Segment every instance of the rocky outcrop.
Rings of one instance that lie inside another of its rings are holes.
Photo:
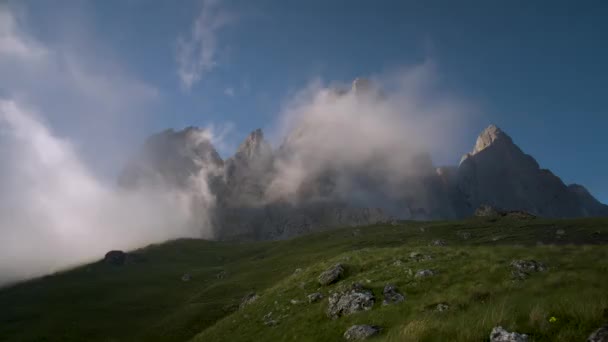
[[[606,325],[602,327],[593,332],[587,339],[587,342],[608,342],[608,325]]]
[[[374,296],[372,292],[366,289],[361,285],[357,283],[352,286],[350,290],[342,292],[334,293],[328,298],[328,305],[326,313],[328,317],[335,319],[346,315],[350,315],[360,311],[371,310],[374,304]]]
[[[119,266],[124,265],[127,259],[127,255],[125,252],[118,250],[114,250],[107,252],[104,257],[104,261],[105,263],[110,265]]]
[[[336,264],[319,275],[318,280],[319,284],[325,286],[333,283],[339,280],[341,276],[342,276],[344,272],[344,267],[340,264]]]
[[[384,298],[382,305],[385,305],[396,304],[404,301],[405,299],[404,295],[401,294],[395,286],[391,284],[387,284],[384,288],[383,292]]]

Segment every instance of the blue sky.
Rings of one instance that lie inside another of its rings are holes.
[[[568,183],[581,183],[603,202],[608,202],[608,153],[608,109],[608,62],[608,3],[601,1],[255,1],[110,1],[12,1],[0,6],[0,96],[16,98],[35,108],[57,135],[70,140],[90,162],[112,174],[148,134],[170,127],[213,125],[218,132],[227,132],[219,149],[225,157],[251,130],[261,127],[271,132],[287,100],[318,77],[325,82],[348,82],[358,76],[380,75],[431,61],[439,87],[476,108],[443,154],[434,156],[437,164],[456,164],[461,155],[471,150],[478,132],[493,122],[509,133],[520,147]]]

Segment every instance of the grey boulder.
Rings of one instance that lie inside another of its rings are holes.
[[[521,334],[514,332],[509,332],[500,326],[498,326],[493,328],[490,335],[490,342],[528,342],[529,340],[527,334]]]
[[[334,319],[361,311],[366,311],[372,309],[375,299],[372,292],[363,288],[361,284],[354,284],[350,290],[332,294],[328,300],[328,307],[326,313],[329,318]]]
[[[381,330],[381,328],[377,326],[365,325],[352,325],[344,334],[344,338],[349,341],[360,340],[366,339],[372,336],[379,334]]]
[[[318,280],[319,284],[324,286],[327,285],[331,284],[339,280],[339,279],[344,273],[344,267],[340,264],[338,263],[320,274],[318,278]]]

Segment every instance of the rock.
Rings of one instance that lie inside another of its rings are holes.
[[[436,311],[440,312],[444,312],[448,310],[449,310],[449,305],[445,303],[438,303],[436,307]]]
[[[223,271],[219,272],[216,276],[217,279],[223,279],[227,276],[227,272],[226,271]]]
[[[464,240],[466,240],[470,239],[472,235],[471,234],[470,232],[458,232],[457,235]]]
[[[485,204],[483,204],[476,209],[474,215],[477,217],[495,217],[499,216],[499,211],[493,207],[489,205]]]
[[[604,326],[600,328],[595,331],[587,338],[587,342],[608,342],[608,325],[604,325]]]
[[[382,304],[382,305],[386,305],[399,303],[404,301],[406,299],[405,298],[402,294],[398,292],[396,287],[394,285],[388,284],[384,287],[383,293],[384,295],[384,300]]]
[[[327,316],[332,319],[335,319],[341,316],[349,315],[360,311],[369,310],[374,306],[374,296],[372,292],[363,288],[361,284],[355,283],[350,290],[338,293],[333,293],[328,300]]]
[[[446,246],[446,242],[444,240],[438,239],[437,240],[433,240],[431,243],[432,246]]]
[[[243,297],[239,306],[239,309],[243,309],[246,306],[256,301],[259,297],[258,295],[253,292],[251,292],[247,294],[247,295]]]
[[[393,266],[399,267],[403,265],[402,261],[400,260],[396,260],[393,262]]]
[[[113,250],[106,253],[104,258],[104,262],[108,264],[116,266],[120,266],[125,264],[127,258],[127,254],[125,252],[118,250]]]
[[[311,294],[310,294],[307,296],[309,303],[314,303],[320,301],[323,297],[323,296],[320,292],[316,292]]]
[[[181,279],[183,282],[187,282],[191,280],[191,275],[188,273],[186,273],[182,275]]]
[[[352,325],[344,334],[344,338],[349,341],[366,339],[372,336],[379,334],[381,330],[381,328],[377,326],[365,325]]]
[[[330,268],[319,275],[318,280],[319,284],[324,286],[327,285],[331,284],[339,280],[339,278],[343,275],[344,271],[342,264],[336,264]]]
[[[301,302],[295,299],[291,299],[290,302],[292,305],[297,305]]]
[[[263,316],[263,321],[264,325],[269,326],[274,326],[278,324],[280,322],[277,320],[273,319],[272,314],[274,313],[270,312]]]
[[[555,232],[557,236],[562,236],[566,234],[564,233],[566,233],[564,229],[557,229],[559,230],[555,230],[557,231]]]
[[[515,279],[519,279],[522,280],[527,278],[531,273],[536,272],[542,272],[546,270],[545,265],[541,263],[534,260],[513,260],[510,265],[512,269],[511,273]]]
[[[435,275],[435,272],[432,270],[428,269],[424,269],[416,272],[415,277],[418,278],[424,278],[429,277]]]
[[[411,252],[409,256],[410,258],[416,261],[422,261],[431,260],[432,258],[432,257],[428,255],[424,255],[418,252]]]
[[[525,334],[521,334],[514,332],[509,332],[504,329],[500,326],[496,326],[492,331],[490,335],[490,342],[528,342],[528,336]]]
[[[296,268],[294,272],[294,274],[298,274],[303,271],[302,270],[301,268]]]

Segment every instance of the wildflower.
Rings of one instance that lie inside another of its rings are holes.
[[[555,323],[557,320],[557,318],[553,316],[549,318],[549,322],[551,323]]]

